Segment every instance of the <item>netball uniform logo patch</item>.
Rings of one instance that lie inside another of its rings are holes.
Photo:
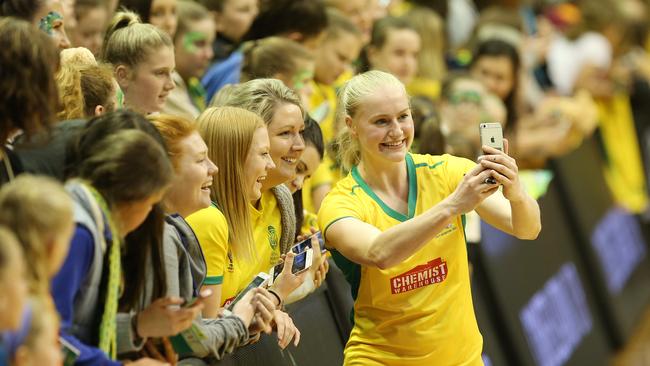
[[[398,294],[420,288],[426,286],[443,282],[446,278],[448,273],[447,267],[447,263],[440,258],[438,258],[421,265],[419,265],[404,273],[390,279],[392,294]]]

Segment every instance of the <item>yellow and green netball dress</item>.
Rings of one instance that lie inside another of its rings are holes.
[[[351,285],[354,298],[354,326],[345,350],[345,365],[481,365],[482,340],[473,311],[462,217],[458,216],[427,244],[400,264],[385,270],[353,263],[334,249],[332,254],[338,266],[342,269]],[[352,217],[372,225],[384,231],[424,212],[451,194],[467,172],[477,165],[472,161],[447,155],[438,156],[407,154],[406,159],[409,183],[408,216],[396,212],[382,202],[360,176],[356,168],[331,191],[324,201],[319,212],[319,224],[325,235],[330,225],[346,217]]]

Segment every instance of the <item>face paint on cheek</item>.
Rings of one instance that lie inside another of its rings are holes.
[[[190,53],[194,53],[198,51],[198,48],[195,43],[201,41],[206,40],[207,36],[203,33],[194,31],[191,31],[184,34],[183,39],[183,46],[186,51]]]
[[[293,88],[294,90],[298,91],[302,89],[306,86],[305,80],[309,79],[313,79],[313,71],[309,70],[302,70],[293,76],[292,80]]]
[[[39,24],[39,29],[43,31],[50,36],[53,36],[54,23],[59,20],[63,20],[63,16],[59,13],[55,11],[50,11],[47,15],[40,19]]]
[[[475,91],[463,91],[457,92],[452,94],[450,98],[450,102],[455,105],[462,103],[469,103],[479,105],[481,104],[482,98],[481,94]]]
[[[116,95],[117,103],[116,109],[123,109],[124,95],[123,91],[118,87],[116,91]]]

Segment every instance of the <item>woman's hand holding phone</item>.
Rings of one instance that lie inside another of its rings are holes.
[[[155,300],[142,311],[137,314],[136,328],[138,336],[143,338],[150,337],[160,337],[173,336],[190,327],[193,321],[201,312],[203,308],[203,303],[199,300],[188,307],[178,307],[184,303],[184,299],[177,297],[163,297]]]
[[[241,300],[236,303],[232,311],[233,315],[238,316],[253,335],[262,331],[269,334],[272,330],[271,325],[273,318],[273,312],[275,309],[275,305],[273,302],[273,296],[266,290],[262,288],[254,288],[247,292]]]
[[[503,186],[503,196],[511,202],[519,202],[525,198],[526,194],[519,180],[518,171],[516,160],[508,155],[508,150],[509,144],[507,139],[503,139],[504,143],[504,152],[488,146],[483,146],[483,151],[486,155],[480,156],[478,159],[479,164],[487,170],[493,172],[491,175],[497,183]]]
[[[269,293],[265,288],[257,288],[250,291],[251,296],[249,302],[247,302],[253,310],[253,314],[249,323],[244,322],[248,326],[249,332],[252,335],[263,332],[268,334],[272,332],[272,325],[276,306],[274,300],[274,296]],[[239,306],[243,307],[247,310],[249,308],[238,303],[233,310],[233,314],[240,316],[239,313],[240,311]],[[246,297],[241,301],[245,303]]]
[[[284,257],[284,266],[282,271],[274,281],[271,287],[274,290],[284,299],[292,292],[300,286],[304,281],[307,272],[305,271],[295,274],[292,273],[293,262],[296,255],[289,251]]]
[[[327,261],[327,256],[322,253],[319,240],[315,234],[319,231],[312,227],[310,230],[312,234],[311,239],[311,243],[313,251],[313,258],[312,265],[310,269],[312,272],[314,280],[314,285],[317,289],[321,285],[325,278],[329,268],[329,264]]]

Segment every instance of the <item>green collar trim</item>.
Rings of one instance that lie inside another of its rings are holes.
[[[407,154],[406,159],[407,171],[409,188],[408,195],[408,216],[394,210],[381,200],[372,190],[363,179],[358,171],[357,166],[353,167],[351,173],[353,178],[356,182],[382,209],[386,214],[395,219],[402,222],[414,217],[415,213],[415,208],[417,200],[417,185],[416,168],[411,154]]]

